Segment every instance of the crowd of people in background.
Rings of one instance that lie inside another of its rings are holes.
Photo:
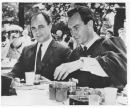
[[[21,53],[23,48],[26,46],[37,42],[32,35],[29,34],[31,34],[29,28],[27,27],[26,26],[24,30],[16,30],[18,29],[10,30],[11,31],[6,30],[6,26],[2,31],[2,44],[1,46],[2,50],[1,54],[2,59],[6,58],[6,57],[10,59],[18,59]],[[53,39],[57,41],[62,44],[71,48],[71,50],[75,49],[78,45],[75,40],[71,35],[72,34],[64,33],[64,31],[59,29],[54,33],[52,33],[52,35]],[[120,28],[118,31],[118,38],[121,38],[118,40],[121,40],[121,44],[122,42],[124,46],[125,45],[125,41],[126,35],[125,26],[124,28]],[[107,29],[105,35],[103,35],[103,39],[105,36],[106,40],[107,38],[111,38],[115,37],[114,34],[113,30],[111,29]],[[111,25],[115,24],[114,23],[112,19],[114,18],[112,17],[113,18],[106,17],[109,22],[111,22],[108,20],[112,20],[111,23],[112,23]],[[75,3],[73,7],[77,7],[80,6],[80,3]],[[113,39],[111,40],[115,43],[118,41],[113,41],[114,40],[116,39]],[[102,36],[102,34],[99,35]],[[112,27],[113,29],[113,26]]]
[[[32,43],[31,38],[28,34],[28,30],[26,29],[21,31],[17,29],[11,30],[7,31],[9,30],[4,29],[2,32],[2,59],[4,59],[6,57],[10,59],[18,59],[21,53],[23,48],[26,46],[31,44]]]
[[[18,59],[22,51],[22,50],[24,47],[37,42],[33,37],[29,36],[29,32],[28,29],[25,28],[25,29],[21,31],[19,30],[13,30],[7,31],[6,28],[3,30],[2,31],[2,44],[1,46],[2,50],[1,54],[2,52],[1,56],[3,60],[5,58],[14,59]],[[73,50],[76,46],[76,42],[73,38],[73,37],[66,35],[68,34],[63,34],[61,30],[57,30],[56,33],[57,34],[53,34],[52,32],[52,35],[53,39],[66,46],[68,46]]]
[[[5,57],[12,59],[18,59],[21,53],[23,48],[26,46],[37,42],[33,37],[29,36],[29,34],[28,29],[24,29],[23,31],[15,30],[10,31],[6,31],[6,29],[2,31],[2,43],[1,48],[2,46],[2,53],[1,51],[2,55],[2,59],[7,58]],[[56,34],[51,33],[53,34],[52,35],[53,39],[66,46],[69,46],[72,50],[76,48],[77,44],[75,40],[72,36],[70,36],[67,34],[62,34],[64,33],[60,30],[58,30],[57,29]],[[124,43],[125,44],[126,33],[125,28],[120,28],[118,31],[118,38],[122,38],[121,39]],[[112,30],[108,29],[106,32],[105,38],[109,38],[114,37],[113,32]]]

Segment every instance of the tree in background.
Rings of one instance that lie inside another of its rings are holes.
[[[24,21],[25,25],[29,25],[30,22],[28,21],[31,19],[29,19],[35,11],[33,8],[34,5],[38,4],[38,2],[36,3],[37,2],[33,3],[24,3]]]
[[[117,12],[115,16],[114,30],[114,36],[119,36],[118,31],[120,28],[125,28],[124,25],[124,24],[126,17],[126,13],[125,8],[117,8],[116,10]]]
[[[97,32],[99,35],[104,34],[105,34],[107,29],[112,29],[112,31],[114,31],[113,28],[115,21],[115,17],[117,10],[116,12],[116,8],[125,8],[125,3],[91,3],[91,5],[89,6],[93,11],[96,15],[97,25],[96,23],[97,27]]]
[[[54,33],[55,34],[57,30],[62,30],[63,34],[65,33],[69,33],[69,31],[67,25],[67,14],[66,14],[69,9],[73,8],[73,6],[77,5],[86,6],[92,10],[96,15],[96,26],[97,30],[96,30],[99,35],[105,34],[107,28],[108,29],[113,28],[113,26],[118,26],[118,23],[116,23],[116,25],[110,23],[109,19],[110,13],[114,13],[116,16],[116,8],[123,7],[125,7],[125,3],[75,3],[72,7],[72,4],[70,3],[37,3],[39,2],[31,3],[16,3],[11,2],[7,3],[2,3],[2,22],[6,22],[6,21],[10,22],[14,24],[18,24],[22,27],[24,28],[27,25],[29,25],[29,20],[33,13],[40,11],[44,11],[51,15],[52,21],[52,33]],[[114,17],[113,18],[114,20]]]
[[[18,4],[20,3],[12,2],[3,2],[2,5],[2,23],[9,23],[18,24],[19,23],[18,16]]]
[[[21,26],[24,30],[24,21],[25,23],[24,18],[24,3],[19,3],[19,10],[18,14],[19,20],[19,26]]]

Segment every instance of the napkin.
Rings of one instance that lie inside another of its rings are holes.
[[[127,103],[128,99],[127,97],[119,96],[118,95],[117,100],[118,103],[126,105],[128,102]]]

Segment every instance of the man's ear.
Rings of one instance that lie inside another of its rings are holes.
[[[52,28],[52,24],[51,23],[48,25],[51,31]]]
[[[30,33],[31,37],[34,37],[30,26],[29,30],[30,28]]]
[[[93,28],[93,21],[91,19],[88,23],[88,27],[91,28]]]

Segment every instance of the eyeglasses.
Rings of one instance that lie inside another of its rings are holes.
[[[18,33],[20,31],[12,30],[14,31],[10,31],[10,33]]]

